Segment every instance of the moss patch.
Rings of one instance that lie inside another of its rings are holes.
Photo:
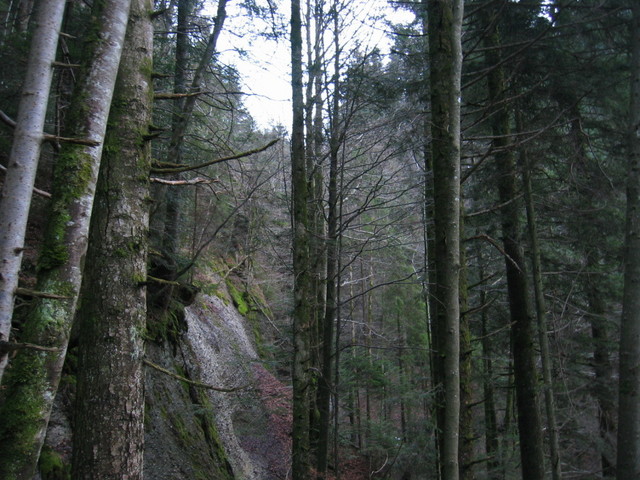
[[[59,454],[47,446],[44,446],[40,456],[38,466],[42,480],[71,480],[71,466],[65,462]]]

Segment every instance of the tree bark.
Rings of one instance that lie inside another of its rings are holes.
[[[143,336],[146,323],[146,288],[142,285],[146,277],[149,212],[149,187],[150,147],[143,139],[151,120],[153,28],[149,13],[152,8],[151,0],[132,0],[131,12],[107,134],[91,227],[86,271],[82,294],[83,302],[78,314],[79,328],[79,355],[74,437],[73,479],[143,479],[144,410],[143,365],[144,347]]]
[[[179,248],[179,226],[183,189],[169,187],[166,202],[165,228],[162,243],[162,251],[173,268],[170,276],[176,273],[177,269],[175,263]],[[184,140],[189,123],[191,119],[198,95],[191,95],[178,102],[174,110],[172,130],[168,151],[168,161],[172,163],[182,163]],[[176,51],[176,63],[174,93],[186,92],[186,77],[185,72],[188,67],[187,48],[188,50],[187,19],[190,9],[191,0],[181,0],[179,4],[179,15]],[[212,32],[209,37],[206,48],[195,71],[191,84],[191,93],[200,91],[204,75],[217,49],[217,42],[226,20],[226,5],[228,0],[219,0]]]
[[[332,373],[332,359],[334,352],[334,323],[338,307],[337,303],[338,289],[338,226],[339,222],[338,161],[340,147],[339,130],[339,106],[340,52],[337,5],[334,5],[333,17],[334,23],[334,72],[333,79],[334,93],[332,101],[331,129],[329,161],[328,212],[327,222],[326,259],[326,292],[325,313],[322,323],[322,375],[318,390],[318,406],[320,413],[320,425],[317,455],[317,469],[322,479],[326,474],[328,459],[329,430],[330,420],[330,402],[333,386],[331,381]]]
[[[431,105],[432,157],[433,161],[436,285],[438,335],[434,340],[442,374],[438,407],[442,412],[438,417],[441,437],[439,454],[443,480],[455,480],[459,478],[460,369],[460,312],[459,293],[460,271],[460,99],[462,55],[461,50],[462,0],[430,0],[428,4]]]
[[[501,65],[500,40],[497,25],[497,18],[495,14],[487,17],[487,33],[485,39],[487,66],[490,70],[488,77],[488,88],[492,133],[494,137],[492,144],[494,150],[498,180],[499,200],[503,206],[501,210],[501,219],[511,323],[511,344],[514,366],[514,378],[518,419],[522,476],[523,480],[542,480],[544,476],[544,458],[541,422],[538,404],[537,372],[535,366],[535,353],[532,327],[533,321],[526,267],[520,241],[519,205],[515,200],[517,195],[516,184],[515,164],[509,138],[510,134],[509,112],[505,100],[505,86],[504,69]]]
[[[14,304],[15,291],[18,285],[18,281],[30,204],[32,196],[40,153],[48,101],[59,34],[62,22],[66,1],[62,0],[41,1],[35,19],[36,24],[30,51],[29,62],[21,96],[15,130],[0,202],[0,341],[9,341]],[[0,383],[8,360],[7,353],[0,353]]]
[[[292,443],[292,480],[305,480],[309,478],[310,461],[309,456],[309,445],[310,369],[311,301],[309,297],[311,293],[309,246],[309,219],[307,206],[309,198],[304,141],[304,113],[302,63],[302,30],[299,0],[291,0],[291,15],[292,103],[293,119],[291,137],[292,203],[293,255],[294,290],[293,333],[294,352],[293,357],[293,420]]]
[[[39,298],[27,321],[21,336],[22,341],[55,348],[57,352],[20,351],[2,380],[7,393],[0,415],[3,421],[0,425],[0,477],[7,479],[32,479],[44,438],[52,404],[59,382],[80,287],[84,260],[87,249],[89,225],[107,120],[128,19],[130,0],[105,0],[95,3],[96,34],[89,53],[86,73],[74,94],[73,102],[70,109],[74,117],[68,119],[71,137],[81,137],[95,142],[97,146],[65,144],[56,164],[52,205],[42,253],[39,260],[38,291],[56,295],[58,298]]]
[[[544,398],[547,420],[552,479],[561,480],[562,474],[560,459],[559,434],[556,418],[552,371],[552,361],[549,349],[548,331],[546,316],[546,305],[544,299],[544,292],[541,267],[540,250],[537,231],[535,208],[533,203],[530,171],[531,167],[526,150],[522,145],[520,151],[528,231],[531,251],[530,255],[533,273],[536,314],[538,322],[538,334],[544,386]],[[518,110],[516,123],[519,133],[524,131],[520,111]]]
[[[617,480],[628,480],[640,478],[640,403],[638,399],[640,392],[640,166],[640,4],[632,1],[633,19],[631,27],[631,92],[628,143],[627,210],[626,219],[625,258],[624,286],[620,340],[619,397],[617,471]]]

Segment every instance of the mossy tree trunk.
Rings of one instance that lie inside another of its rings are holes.
[[[640,478],[640,403],[638,399],[640,392],[640,166],[640,4],[632,1],[633,19],[631,27],[631,92],[628,143],[627,209],[626,218],[625,261],[623,304],[620,338],[620,359],[617,473],[617,480],[627,480]]]
[[[0,342],[9,342],[14,303],[14,293],[17,286],[29,211],[40,153],[49,94],[53,73],[53,63],[55,59],[59,32],[61,27],[66,1],[62,0],[41,1],[35,19],[36,24],[31,45],[28,67],[22,90],[13,141],[0,201]],[[8,358],[7,353],[0,349],[0,382],[2,379]]]
[[[80,479],[115,478],[142,479],[144,431],[143,338],[146,321],[146,289],[143,285],[146,275],[149,214],[149,184],[150,148],[144,138],[151,120],[153,28],[149,14],[152,8],[151,0],[132,0],[131,14],[105,144],[93,215],[81,305],[78,315],[80,337],[74,435],[73,478]]]
[[[309,197],[304,140],[304,115],[302,57],[302,29],[300,0],[292,0],[291,5],[291,19],[292,99],[293,121],[291,135],[292,204],[293,254],[294,291],[293,330],[294,351],[293,356],[293,420],[292,443],[292,480],[304,480],[309,478],[310,461],[309,454],[310,395],[312,389],[310,383],[311,349],[310,342],[312,293],[310,275],[311,277],[308,203]]]
[[[52,348],[56,351],[21,350],[4,376],[3,385],[7,392],[0,414],[0,445],[0,477],[4,479],[24,479],[32,480],[45,434],[54,397],[59,383],[82,278],[82,272],[88,241],[88,232],[108,115],[115,84],[129,12],[130,0],[105,0],[94,3],[95,28],[90,29],[92,36],[84,74],[75,92],[70,110],[74,114],[68,121],[68,136],[84,138],[93,142],[95,146],[65,144],[57,160],[54,175],[54,186],[48,225],[40,258],[37,290],[50,294],[48,298],[39,298],[25,324],[20,340]]]

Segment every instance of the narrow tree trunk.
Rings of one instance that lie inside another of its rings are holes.
[[[56,164],[52,205],[42,254],[39,262],[38,291],[52,294],[51,298],[39,298],[25,325],[20,340],[56,349],[51,352],[21,350],[4,377],[3,385],[8,393],[0,414],[3,420],[0,424],[0,478],[32,480],[44,438],[51,409],[60,378],[82,278],[82,270],[87,247],[89,225],[107,120],[117,74],[130,6],[130,0],[106,0],[95,4],[95,16],[97,33],[89,59],[86,74],[76,90],[70,110],[75,117],[69,119],[71,132],[66,136],[86,138],[98,146],[65,145]]]
[[[146,322],[146,288],[141,284],[146,277],[149,212],[149,188],[150,148],[143,138],[151,119],[153,28],[149,13],[153,3],[149,0],[132,0],[131,12],[107,134],[92,221],[82,304],[77,318],[80,324],[78,375],[74,430],[73,478],[90,480],[102,478],[143,479],[144,409],[143,367],[144,345],[143,338]]]
[[[311,314],[309,297],[310,291],[310,274],[308,210],[307,206],[309,198],[304,143],[304,112],[302,66],[302,30],[300,8],[300,0],[292,0],[291,5],[292,108],[293,117],[291,140],[292,196],[292,207],[294,294],[293,329],[294,340],[293,369],[293,420],[292,443],[292,480],[306,480],[309,475],[310,463],[309,459],[310,355]]]
[[[640,403],[638,399],[640,392],[640,4],[632,1],[633,19],[631,30],[632,39],[631,48],[631,95],[628,139],[629,145],[629,158],[627,182],[627,199],[624,288],[620,340],[620,362],[617,473],[617,480],[628,480],[640,478]]]
[[[561,480],[562,472],[560,460],[559,433],[556,418],[552,371],[552,362],[549,349],[548,331],[546,317],[546,307],[544,299],[544,291],[542,279],[540,252],[537,230],[535,212],[532,195],[531,177],[530,173],[531,167],[524,147],[520,147],[521,163],[523,174],[523,181],[529,238],[531,250],[531,261],[533,268],[533,276],[536,312],[538,323],[538,334],[544,386],[544,397],[548,428],[548,436],[551,465],[552,480]],[[517,114],[517,126],[519,133],[524,131],[520,110]]]
[[[476,440],[475,423],[473,407],[475,403],[473,369],[473,353],[470,315],[466,313],[468,309],[468,294],[466,253],[461,240],[460,245],[460,258],[459,299],[461,315],[460,322],[460,431],[459,460],[460,476],[461,480],[471,480],[475,479],[474,464],[475,446]],[[464,229],[464,208],[461,200],[460,230],[462,236]]]
[[[57,45],[65,7],[66,0],[41,0],[36,16],[36,25],[31,46],[26,76],[22,90],[13,141],[0,202],[0,342],[9,342],[14,303],[14,294],[18,281],[28,216],[40,153],[49,94]],[[8,358],[7,354],[0,349],[0,383],[2,379]]]
[[[516,187],[515,164],[510,146],[510,131],[509,116],[505,100],[505,88],[504,70],[501,64],[500,39],[496,23],[498,19],[494,16],[488,18],[487,25],[488,30],[485,39],[487,67],[491,70],[488,76],[488,92],[491,105],[491,121],[498,179],[499,201],[504,205],[501,210],[501,218],[511,322],[511,336],[516,393],[522,474],[523,480],[542,480],[544,476],[544,458],[541,423],[537,395],[537,372],[535,366],[535,355],[532,326],[533,322],[526,267],[520,242],[520,228],[518,204],[515,200],[517,191]]]
[[[318,393],[318,406],[320,413],[320,424],[319,441],[317,455],[317,468],[321,478],[325,477],[327,468],[330,416],[330,400],[333,387],[331,380],[333,348],[334,324],[337,308],[337,302],[338,226],[339,222],[338,213],[338,158],[340,145],[339,134],[339,93],[340,51],[337,8],[334,8],[334,75],[333,80],[334,92],[332,108],[330,149],[330,162],[329,171],[327,237],[326,246],[327,254],[325,315],[323,320],[322,359],[322,375]]]
[[[180,240],[179,236],[183,191],[180,187],[169,187],[166,202],[165,228],[163,238],[162,251],[171,265],[170,279],[175,280],[174,276],[177,270],[175,263],[179,248]],[[174,111],[172,130],[168,151],[168,162],[175,163],[182,163],[184,140],[189,123],[199,95],[192,95],[180,100],[173,100],[179,102]],[[214,21],[213,29],[209,37],[206,48],[195,70],[191,85],[191,94],[200,91],[204,75],[217,49],[217,43],[226,19],[226,5],[228,0],[219,0]],[[189,65],[186,50],[188,46],[188,36],[186,31],[179,31],[177,49],[176,82],[174,89],[180,94],[179,90],[186,90],[186,78],[185,71]],[[185,18],[180,17],[179,26],[180,30],[187,29],[187,17],[191,8],[191,0],[181,0],[179,4],[179,11]]]
[[[459,479],[459,463],[458,459],[460,410],[460,306],[459,301],[460,237],[460,85],[462,58],[461,48],[462,0],[430,0],[428,6],[429,28],[429,43],[432,126],[432,150],[434,181],[434,214],[435,228],[436,296],[439,307],[437,316],[438,334],[435,339],[442,373],[442,394],[437,406],[444,411],[438,418],[442,423],[438,426],[441,431],[440,458],[443,480],[455,480]]]
[[[497,416],[496,411],[494,389],[494,377],[492,360],[493,356],[491,345],[491,340],[489,334],[487,308],[483,308],[481,312],[481,343],[483,363],[483,378],[485,441],[485,448],[488,459],[487,462],[487,478],[490,480],[498,480],[500,477],[500,456],[498,436]],[[479,278],[484,278],[484,270],[480,247],[478,249]],[[480,292],[480,305],[483,306],[487,305],[487,299],[486,290],[483,288]]]

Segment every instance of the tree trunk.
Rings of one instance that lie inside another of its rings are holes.
[[[436,284],[435,294],[439,306],[436,321],[438,325],[438,334],[435,340],[442,377],[441,395],[437,406],[444,412],[437,417],[441,422],[440,462],[443,480],[455,480],[459,479],[459,463],[458,459],[460,408],[460,311],[459,296],[460,242],[460,87],[462,56],[461,50],[462,2],[454,0],[430,0],[428,6],[429,28],[429,43],[432,126],[432,156],[433,160]]]
[[[632,1],[633,19],[631,30],[632,39],[631,48],[631,92],[628,140],[629,144],[629,158],[627,184],[627,198],[624,287],[620,338],[619,399],[617,471],[617,480],[628,480],[640,478],[640,403],[638,399],[640,392],[640,204],[640,4]]]
[[[153,28],[148,12],[153,8],[150,0],[132,0],[131,12],[107,134],[91,227],[86,271],[82,294],[83,300],[78,316],[80,327],[77,394],[75,412],[73,478],[80,479],[116,478],[133,480],[143,478],[144,410],[143,366],[144,346],[143,338],[146,322],[146,289],[142,284],[146,278],[149,213],[149,188],[150,148],[143,138],[151,119]]]
[[[334,75],[333,79],[334,91],[332,106],[330,147],[330,163],[329,170],[327,236],[326,247],[327,252],[325,313],[323,321],[322,356],[322,374],[318,392],[318,406],[320,413],[320,426],[317,456],[317,466],[318,472],[323,478],[327,471],[330,415],[330,400],[333,387],[331,380],[332,364],[332,359],[334,351],[334,323],[338,307],[337,303],[338,251],[339,200],[338,183],[338,158],[340,146],[339,131],[339,90],[340,54],[337,5],[333,12],[334,24]]]
[[[166,202],[165,227],[162,243],[162,252],[165,256],[170,268],[168,280],[175,280],[175,274],[178,270],[176,262],[180,243],[179,232],[184,190],[179,187],[168,187]],[[183,99],[172,100],[177,103],[174,108],[171,137],[169,144],[167,161],[171,163],[183,163],[183,151],[185,135],[197,100],[199,95],[190,95]],[[177,93],[186,93],[186,71],[188,67],[188,17],[191,7],[191,0],[180,0],[178,7],[178,29],[176,49],[176,62],[174,90]],[[226,8],[227,0],[219,0],[212,30],[208,40],[207,46],[194,73],[189,94],[200,91],[204,74],[216,51],[218,38],[223,28],[226,17]]]
[[[52,205],[42,254],[39,262],[38,291],[51,294],[51,298],[39,298],[25,325],[21,341],[53,348],[56,351],[20,351],[3,379],[3,385],[8,392],[0,414],[0,443],[3,447],[0,456],[0,478],[32,480],[45,434],[51,408],[59,382],[82,278],[82,270],[87,247],[89,225],[107,120],[128,19],[130,0],[106,0],[95,4],[96,34],[88,60],[86,74],[76,90],[70,110],[74,114],[69,120],[70,136],[88,139],[97,146],[65,144],[56,164]]]
[[[516,187],[515,163],[510,146],[510,129],[508,109],[505,103],[505,88],[504,70],[501,64],[500,39],[496,23],[498,18],[492,14],[487,20],[487,33],[485,40],[487,66],[490,70],[488,77],[488,88],[491,122],[498,180],[499,200],[502,205],[501,214],[503,245],[507,276],[507,283],[511,320],[511,344],[513,356],[516,393],[522,474],[523,480],[542,480],[544,476],[544,458],[541,423],[537,395],[537,372],[535,366],[535,353],[532,326],[533,322],[526,267],[520,242],[519,204],[515,201],[517,192]]]
[[[59,32],[61,27],[66,0],[41,0],[36,16],[36,25],[30,51],[29,62],[21,96],[13,141],[0,201],[0,342],[9,342],[14,303],[14,294],[18,281],[30,204],[34,185],[43,137],[43,131],[53,71],[52,65],[55,59]],[[0,383],[8,360],[7,354],[0,349]]]
[[[309,298],[310,293],[309,220],[307,204],[309,199],[304,142],[304,112],[302,66],[302,30],[299,0],[292,0],[291,5],[291,40],[292,76],[292,98],[293,120],[291,136],[293,259],[294,284],[293,339],[294,344],[293,365],[293,420],[292,443],[292,480],[304,480],[308,478],[310,465],[309,459],[310,353],[311,315],[310,308],[311,302]]]
[[[533,276],[536,312],[538,323],[538,334],[544,386],[544,397],[548,428],[548,436],[552,474],[553,480],[559,480],[563,477],[560,460],[559,433],[556,418],[552,371],[552,361],[549,349],[548,333],[541,267],[540,250],[538,240],[535,211],[532,196],[531,176],[530,172],[531,168],[525,148],[521,145],[520,149],[526,210],[527,216],[527,222],[531,252],[531,261],[533,268]],[[517,126],[519,133],[524,131],[520,110],[517,114]]]

